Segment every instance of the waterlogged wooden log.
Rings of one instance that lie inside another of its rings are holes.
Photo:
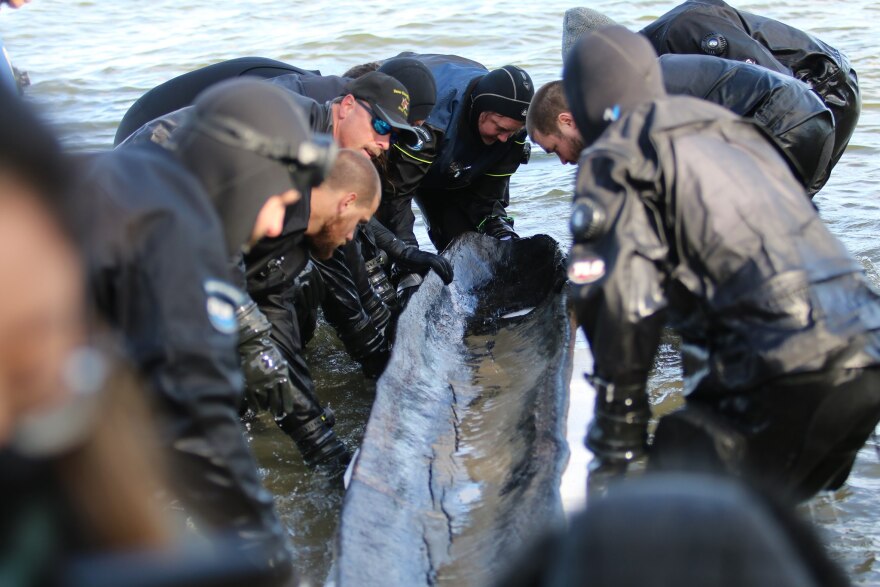
[[[340,587],[444,585],[488,586],[526,544],[563,518],[558,485],[568,457],[564,428],[573,349],[573,323],[566,304],[564,258],[555,240],[543,235],[515,241],[500,241],[472,233],[455,242],[445,254],[455,265],[455,281],[446,287],[436,275],[430,274],[401,317],[392,359],[377,386],[376,399],[343,507],[336,564],[330,580]]]

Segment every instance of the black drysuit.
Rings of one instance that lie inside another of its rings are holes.
[[[645,386],[664,325],[681,334],[686,408],[660,419],[648,465],[664,467],[714,466],[772,484],[794,498],[806,498],[825,488],[836,488],[846,479],[857,452],[880,419],[880,299],[861,268],[823,223],[779,153],[756,125],[706,101],[665,94],[655,53],[644,38],[621,27],[607,27],[581,39],[565,61],[564,88],[577,125],[590,145],[580,157],[572,222],[574,240],[570,268],[578,319],[588,338],[595,361],[596,408],[586,441],[600,461],[628,461],[643,452],[650,413]]]
[[[411,146],[395,142],[380,163],[382,182],[382,200],[374,217],[398,238],[410,246],[419,246],[414,231],[415,218],[412,208],[412,202],[414,195],[434,160],[438,145],[442,142],[443,130],[423,125],[413,127],[420,140]]]
[[[323,283],[324,295],[322,305],[325,317],[338,333],[350,355],[364,366],[365,372],[369,375],[378,376],[387,361],[390,349],[384,329],[390,318],[390,311],[370,284],[360,245],[363,235],[358,234],[355,239],[338,248],[328,260],[312,259]],[[319,103],[309,97],[295,94],[296,99],[307,113],[310,126],[313,132],[332,133],[332,112],[330,103]],[[270,81],[290,89],[286,76]],[[314,315],[315,308],[298,308],[297,311],[305,315]],[[318,300],[310,295],[298,299],[310,298],[313,304]],[[357,233],[364,231],[364,227],[359,227]]]
[[[425,216],[431,239],[438,250],[442,250],[457,236],[467,231],[481,231],[487,219],[507,218],[506,208],[509,204],[509,180],[520,164],[527,163],[530,152],[524,129],[504,142],[498,141],[490,145],[484,145],[476,128],[476,122],[471,115],[471,92],[488,70],[479,63],[455,55],[415,54],[406,53],[402,55],[419,60],[431,70],[437,87],[437,102],[424,125],[436,133],[435,154],[416,190],[416,201]],[[403,154],[409,161],[419,162]]]
[[[759,124],[778,147],[811,197],[823,187],[828,178],[835,137],[833,116],[820,99],[807,85],[796,79],[753,64],[704,55],[665,54],[659,58],[665,88],[668,94],[694,96],[720,105]]]
[[[289,571],[290,561],[285,536],[273,510],[272,497],[261,485],[255,462],[247,446],[237,412],[243,391],[238,355],[235,310],[243,294],[231,284],[223,227],[203,185],[163,148],[148,143],[116,150],[84,161],[76,191],[79,206],[90,214],[86,254],[97,305],[108,321],[126,336],[130,356],[153,390],[174,486],[187,510],[218,531],[236,531],[257,560]]]
[[[685,384],[689,408],[701,417],[673,416],[669,433],[662,420],[654,443],[657,454],[681,441],[693,452],[701,441],[730,469],[770,479],[802,497],[843,481],[860,447],[880,417],[880,299],[868,284],[862,269],[824,225],[777,153],[756,128],[714,105],[681,96],[643,106],[614,125],[581,157],[575,198],[605,212],[606,224],[572,254],[575,260],[585,255],[604,266],[603,275],[576,290],[578,316],[591,344],[599,393],[611,386],[616,403],[629,400],[633,409],[597,407],[597,421],[614,408],[647,426],[647,419],[633,415],[646,408],[644,388],[663,327],[668,324],[681,334]],[[590,436],[594,449],[608,443],[595,423]]]
[[[861,102],[858,79],[845,54],[811,35],[780,22],[735,9],[722,0],[688,0],[662,16],[641,31],[651,42],[658,54],[677,53],[692,53],[705,54],[758,64],[774,71],[795,77],[809,84],[831,111],[835,120],[835,144],[827,175],[840,158],[855,128],[860,114]]]

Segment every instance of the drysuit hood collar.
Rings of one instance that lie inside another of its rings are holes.
[[[259,212],[271,196],[282,194],[293,188],[307,198],[309,186],[298,178],[291,160],[276,158],[257,148],[260,141],[269,142],[272,147],[286,147],[293,154],[309,139],[309,132],[301,109],[286,91],[278,87],[255,80],[240,78],[211,86],[197,97],[188,120],[173,134],[171,148],[178,158],[200,181],[214,204],[223,224],[228,252],[234,256],[249,242]]]

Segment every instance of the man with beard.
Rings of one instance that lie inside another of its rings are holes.
[[[566,58],[562,84],[575,122],[587,147],[580,159],[571,224],[574,242],[568,265],[578,320],[587,337],[596,363],[591,380],[598,394],[586,442],[595,455],[594,468],[621,470],[646,452],[650,412],[646,384],[663,328],[668,324],[682,336],[685,407],[660,419],[648,457],[649,468],[711,468],[745,476],[797,500],[843,485],[859,450],[880,419],[880,299],[861,267],[824,225],[781,156],[755,125],[707,101],[666,94],[656,54],[647,39],[620,27],[604,27],[582,37]]]
[[[229,259],[260,239],[282,233],[286,206],[303,201],[301,195],[323,179],[333,151],[311,139],[300,109],[287,92],[253,80],[235,80],[218,85],[201,94],[171,141],[163,147],[151,143],[128,146],[84,159],[78,183],[76,204],[88,228],[87,259],[98,309],[125,336],[130,356],[154,394],[174,489],[189,513],[215,531],[236,533],[244,551],[254,558],[254,564],[276,569],[280,581],[290,575],[290,554],[269,493],[262,487],[237,414],[242,392],[235,310],[244,296],[230,281]]]
[[[253,377],[248,383],[248,407],[271,411],[279,427],[294,440],[308,466],[321,467],[330,476],[340,475],[350,458],[349,452],[332,432],[333,421],[320,406],[304,355],[301,310],[305,302],[297,303],[296,296],[320,295],[312,290],[321,284],[308,284],[305,294],[297,288],[298,278],[311,258],[321,261],[330,258],[339,247],[351,241],[358,226],[368,222],[379,205],[381,189],[378,174],[370,161],[354,149],[341,149],[327,179],[321,184],[312,188],[311,195],[287,210],[283,234],[259,242],[244,258],[247,275],[247,289],[254,302],[243,311],[244,316],[254,316],[251,329],[262,339],[252,352],[243,354],[258,370],[262,364],[274,375],[261,385],[261,378]],[[285,254],[277,255],[281,246]]]
[[[452,269],[448,261],[437,255],[421,251],[398,240],[378,222],[374,221],[360,234],[358,239],[347,244],[326,260],[316,260],[315,264],[326,291],[322,305],[325,317],[335,329],[350,355],[359,362],[368,377],[379,377],[390,355],[390,341],[387,327],[391,319],[391,310],[385,302],[393,305],[396,297],[382,268],[378,247],[386,251],[393,260],[406,263],[412,271],[424,273],[433,268],[447,284],[452,280]],[[302,96],[303,104],[308,106],[313,131],[331,133],[341,147],[361,148],[370,157],[384,161],[391,144],[390,137],[392,125],[380,117],[364,117],[367,105],[375,112],[395,112],[397,116],[404,114],[397,127],[401,133],[401,140],[394,143],[396,150],[421,141],[421,134],[408,124],[412,100],[409,92],[398,79],[382,72],[380,66],[380,71],[372,71],[348,82],[342,95],[323,105]],[[317,301],[299,303],[304,322],[310,324],[314,322]],[[423,83],[418,83],[417,106],[429,100]],[[287,75],[269,81],[287,87],[298,77]],[[387,71],[408,80],[423,79],[401,74],[400,68]],[[389,175],[388,165],[380,164],[385,175]],[[366,246],[367,267],[364,263],[365,251],[361,250],[362,243]],[[355,103],[361,106],[353,111]]]

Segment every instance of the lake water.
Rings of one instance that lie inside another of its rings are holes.
[[[111,145],[117,123],[134,100],[151,87],[175,75],[225,59],[255,54],[338,75],[352,65],[395,55],[401,51],[456,53],[479,61],[491,68],[514,62],[528,70],[538,86],[559,76],[561,23],[567,3],[425,2],[418,3],[341,1],[327,3],[268,0],[221,2],[205,0],[106,0],[84,1],[38,0],[18,11],[0,10],[0,31],[14,64],[30,73],[29,97],[48,115],[71,149],[105,149]],[[870,0],[812,0],[760,2],[742,0],[735,6],[781,20],[813,33],[847,53],[859,74],[864,105],[858,129],[825,189],[815,198],[824,219],[867,269],[875,283],[880,283],[880,174],[880,55],[876,41],[880,27],[880,4]],[[267,485],[276,495],[278,508],[290,530],[300,572],[320,583],[328,568],[341,493],[305,471],[292,444],[265,419],[249,423],[249,433]],[[803,509],[819,526],[834,556],[860,585],[880,584],[880,501],[880,460],[873,440],[863,451],[846,487],[834,494],[818,497]],[[531,160],[512,179],[510,210],[520,234],[548,233],[568,246],[567,220],[574,170],[535,148]],[[354,445],[361,436],[375,388],[363,379],[327,328],[320,330],[308,350],[321,397],[336,409],[341,435]],[[589,6],[637,30],[678,3],[658,0],[622,1],[594,0]],[[662,411],[673,407],[680,384],[678,358],[668,343],[661,348],[651,386],[655,405]],[[590,402],[582,384],[572,389],[572,417],[583,414]],[[579,442],[572,442],[572,463],[581,468],[586,458]],[[569,436],[582,437],[583,417]],[[427,241],[419,225],[420,240]]]

